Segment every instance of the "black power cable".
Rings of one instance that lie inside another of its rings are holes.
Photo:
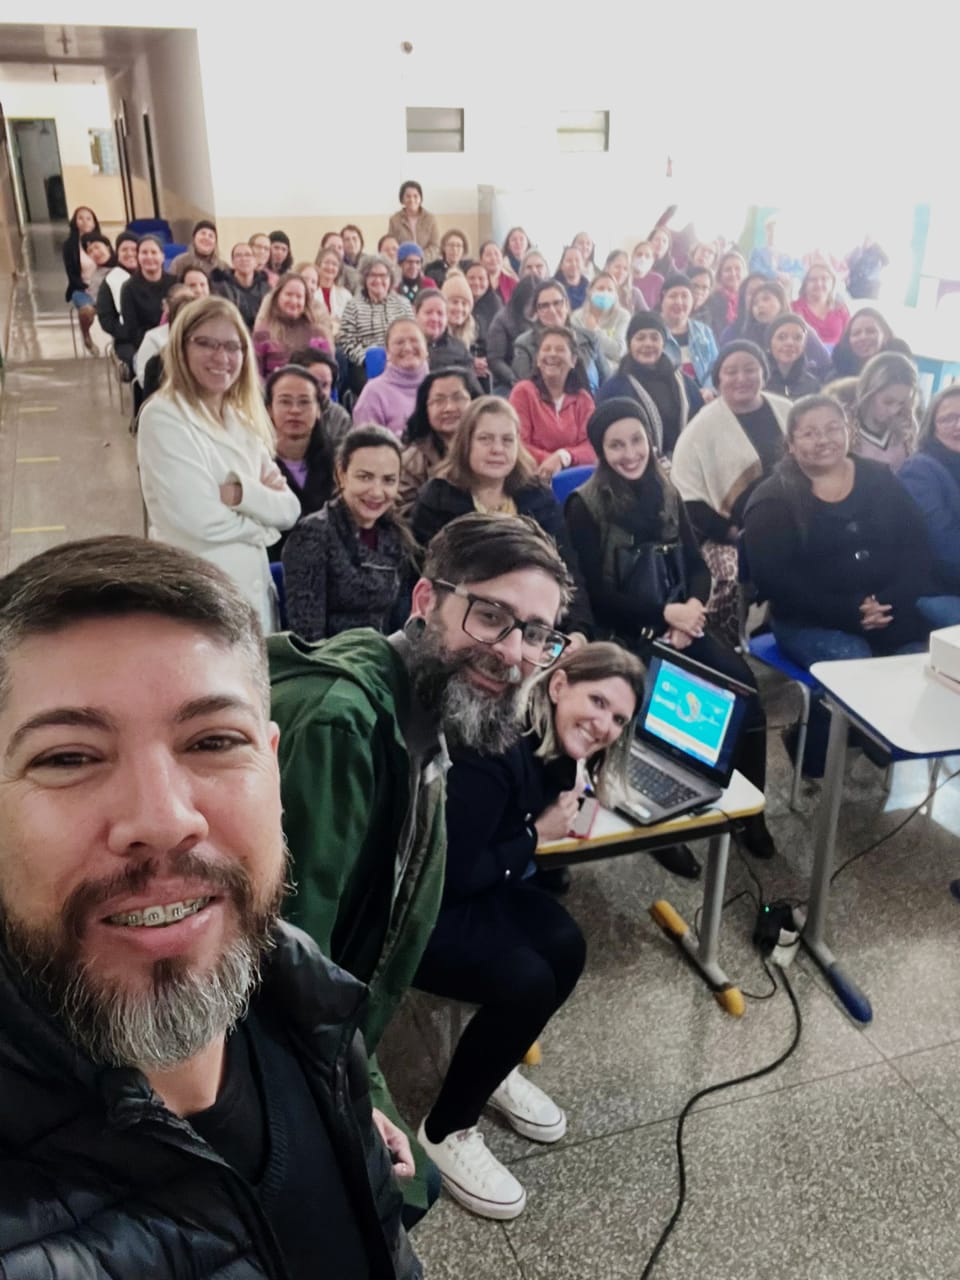
[[[774,1062],[753,1072],[704,1088],[688,1100],[678,1118],[676,1137],[676,1144],[679,1182],[677,1204],[671,1217],[661,1234],[641,1274],[640,1280],[648,1280],[662,1251],[679,1220],[685,1203],[687,1189],[685,1159],[683,1147],[683,1133],[686,1120],[695,1105],[705,1097],[740,1084],[767,1076],[784,1064],[794,1052],[799,1043],[802,1027],[802,1017],[797,998],[786,972],[781,969],[781,976],[795,1015],[795,1029],[790,1045]]]
[[[678,1194],[675,1209],[657,1241],[641,1273],[640,1280],[649,1280],[668,1240],[680,1219],[685,1203],[687,1191],[686,1168],[683,1146],[683,1136],[686,1121],[696,1104],[706,1097],[743,1083],[762,1078],[779,1069],[794,1053],[799,1043],[802,1030],[802,1016],[797,998],[786,971],[781,969],[781,976],[795,1016],[794,1033],[788,1048],[771,1063],[755,1071],[707,1087],[692,1096],[684,1106],[678,1118],[675,1140],[678,1170]],[[872,852],[896,835],[926,807],[937,792],[960,774],[959,769],[945,778],[903,819],[890,831],[850,857],[832,873],[831,883],[854,862]],[[763,886],[744,857],[740,859],[758,890],[760,905],[765,899]],[[758,901],[750,890],[743,890],[724,901],[722,909],[745,897]],[[750,996],[753,1000],[773,997],[777,988],[776,978],[764,960],[764,967],[773,984],[771,991],[765,996]],[[699,909],[695,916],[694,929],[698,933]]]
[[[838,878],[840,874],[856,861],[874,851],[897,834],[923,810],[937,793],[951,781],[960,776],[960,770],[957,770],[940,781],[935,788],[896,825],[890,831],[850,857],[834,870],[830,878],[831,884]]]

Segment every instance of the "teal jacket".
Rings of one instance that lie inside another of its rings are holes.
[[[410,686],[402,657],[386,638],[373,630],[358,628],[312,646],[286,633],[268,639],[272,692],[272,714],[281,729],[279,755],[285,832],[292,857],[296,892],[288,902],[287,916],[311,935],[326,956],[368,985],[370,997],[362,1028],[369,1055],[373,1104],[400,1121],[373,1056],[386,1026],[412,980],[436,921],[442,896],[445,843],[443,767],[429,768],[416,800],[416,814],[408,815],[414,787],[403,727],[411,713]],[[425,1206],[424,1186],[420,1177],[403,1188],[408,1202]],[[404,859],[398,857],[404,830],[413,831]],[[426,1156],[415,1150],[418,1174],[425,1170]]]

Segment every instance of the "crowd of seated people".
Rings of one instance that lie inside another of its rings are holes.
[[[750,698],[736,767],[762,792],[767,780],[767,722],[756,680],[739,650],[743,577],[764,603],[779,647],[797,663],[919,650],[933,627],[960,623],[960,390],[945,390],[922,412],[916,366],[877,308],[849,309],[833,264],[815,259],[793,281],[728,243],[706,244],[657,223],[646,242],[604,254],[584,230],[565,246],[554,271],[521,226],[471,252],[465,232],[440,226],[409,181],[374,253],[353,223],[325,235],[313,262],[299,262],[285,232],[259,233],[220,260],[215,225],[197,222],[188,249],[167,268],[157,239],[118,236],[116,255],[91,210],[76,210],[63,259],[86,341],[94,312],[144,385],[136,447],[150,535],[222,569],[270,636],[286,829],[301,886],[297,917],[329,956],[371,986],[363,1030],[376,1106],[391,1104],[374,1055],[382,1029],[408,987],[478,1005],[426,1115],[406,1136],[378,1110],[377,1130],[411,1171],[403,1220],[410,1226],[436,1196],[434,1165],[456,1199],[483,1217],[514,1218],[527,1202],[522,1182],[489,1153],[478,1126],[488,1106],[530,1140],[553,1143],[567,1130],[564,1110],[517,1069],[525,1051],[575,989],[586,958],[577,922],[530,872],[538,844],[567,835],[586,782],[602,791],[628,737],[652,643],[666,644],[746,685]],[[738,833],[753,857],[772,857],[775,841],[761,814]],[[814,706],[804,768],[822,769],[824,708]],[[656,855],[679,876],[699,876],[698,860],[681,844]],[[339,807],[333,830],[316,839],[318,796]],[[441,727],[452,761],[443,794]],[[574,486],[561,503],[558,477]]]

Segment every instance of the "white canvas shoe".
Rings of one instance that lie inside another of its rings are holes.
[[[554,1143],[564,1136],[567,1126],[566,1115],[546,1093],[526,1078],[515,1068],[490,1097],[488,1105],[503,1114],[512,1127],[524,1136],[532,1140],[544,1143]]]
[[[486,1146],[484,1139],[476,1127],[454,1132],[437,1144],[429,1142],[422,1122],[416,1135],[424,1150],[437,1166],[442,1176],[443,1184],[454,1199],[477,1215],[498,1220],[513,1220],[524,1210],[527,1193],[506,1167],[497,1160]]]

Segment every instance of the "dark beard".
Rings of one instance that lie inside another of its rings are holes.
[[[408,668],[415,694],[425,709],[439,721],[450,748],[471,749],[485,755],[496,756],[504,754],[519,738],[519,713],[523,690],[522,682],[511,683],[501,694],[486,693],[469,682],[465,671],[468,666],[499,681],[509,680],[516,671],[483,645],[453,653],[447,651],[440,628],[428,624],[423,631],[411,638],[407,659]]]
[[[157,865],[152,859],[136,865],[109,881],[80,886],[65,903],[58,928],[34,929],[12,919],[5,907],[0,912],[0,944],[20,970],[26,989],[40,1007],[62,1024],[70,1041],[97,1063],[110,1066],[136,1066],[143,1070],[169,1069],[189,1060],[241,1020],[259,980],[261,959],[269,951],[285,887],[283,875],[266,905],[257,906],[248,874],[239,865],[219,866],[188,852],[173,858],[168,867],[174,874],[199,879],[219,890],[236,907],[239,923],[236,936],[209,973],[197,973],[176,958],[155,962],[150,989],[132,992],[113,980],[98,979],[80,959],[82,924],[93,907],[124,892],[141,893],[157,875]]]

